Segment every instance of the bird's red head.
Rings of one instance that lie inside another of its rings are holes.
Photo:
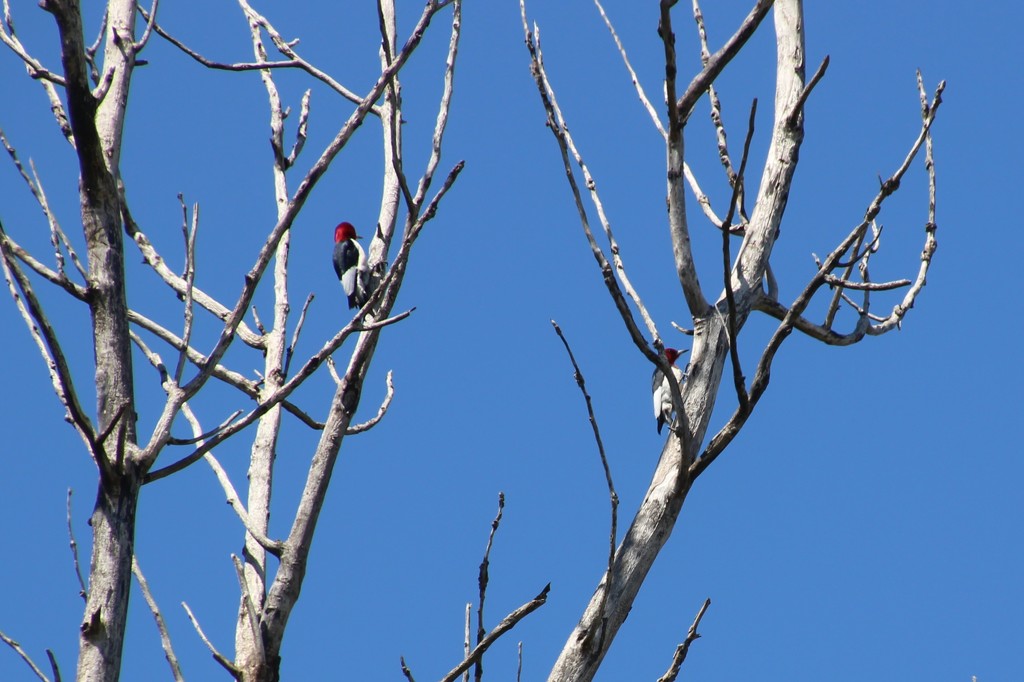
[[[682,353],[682,352],[676,349],[665,347],[665,356],[668,361],[670,365],[675,363],[675,362]]]
[[[350,239],[358,239],[359,237],[356,232],[356,230],[352,224],[348,222],[342,222],[335,227],[334,238],[335,243]]]

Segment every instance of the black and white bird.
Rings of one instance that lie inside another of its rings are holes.
[[[348,222],[342,222],[336,226],[334,233],[333,262],[334,268],[347,298],[350,309],[361,308],[366,302],[369,297],[368,290],[368,278],[369,274],[365,252],[361,246],[356,240],[360,238],[356,233],[354,226]]]
[[[654,415],[657,421],[657,428],[659,435],[664,425],[672,422],[673,408],[671,390],[669,381],[660,368],[656,368],[653,374],[652,385]],[[673,364],[685,352],[672,348],[665,348],[665,357],[672,369],[678,383],[681,388],[686,376],[684,371]]]

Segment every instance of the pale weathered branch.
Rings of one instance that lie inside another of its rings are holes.
[[[32,178],[26,172],[19,158],[16,150],[6,137],[4,131],[0,128],[0,139],[10,158],[46,217],[51,233],[51,244],[53,248],[57,265],[57,272],[60,278],[65,278],[64,263],[63,255],[59,245],[63,243],[78,271],[85,279],[86,273],[75,252],[60,226],[59,222],[50,207],[41,180],[31,159],[28,161],[32,171]],[[25,260],[19,252],[19,258]],[[67,287],[64,283],[60,285]]]
[[[0,41],[19,57],[24,62],[29,78],[43,80],[62,87],[65,85],[65,80],[62,76],[43,66],[39,60],[31,56],[16,35],[12,17],[10,13],[9,0],[4,0],[4,21],[0,26]]]
[[[31,56],[17,37],[10,9],[9,0],[3,0],[4,20],[0,28],[0,41],[9,47],[25,64],[26,70],[30,77],[39,81],[43,88],[50,103],[50,108],[65,139],[75,148],[75,140],[64,105],[57,91],[55,86],[65,86],[66,82],[64,78],[43,66],[39,60]]]
[[[922,127],[907,156],[891,177],[881,183],[881,187],[865,213],[865,217],[829,255],[809,283],[785,313],[780,324],[761,355],[750,390],[751,409],[768,387],[772,362],[780,346],[795,327],[816,337],[823,336],[836,345],[845,345],[859,341],[866,334],[880,334],[896,328],[924,285],[926,273],[936,246],[933,197],[930,190],[929,220],[925,227],[925,245],[917,278],[904,298],[886,321],[872,326],[866,315],[861,315],[856,328],[849,338],[827,336],[831,330],[799,321],[814,295],[826,282],[826,276],[836,268],[845,254],[862,240],[867,229],[874,221],[887,197],[899,188],[900,182],[923,143],[930,133],[945,85],[944,81],[938,85],[930,107],[926,100],[922,108]],[[745,423],[747,414],[737,410],[707,446],[699,459],[690,466],[692,478],[699,476],[729,444]],[[759,307],[770,313],[778,313],[782,306],[763,297],[759,299]],[[926,166],[930,175],[930,188],[934,184],[933,165],[928,163],[926,158]]]
[[[907,279],[903,279],[886,282],[860,282],[845,280],[841,278],[830,274],[825,274],[824,279],[827,284],[855,290],[874,291],[882,291],[891,290],[908,286],[912,284],[911,280]]]
[[[174,383],[180,385],[187,358],[187,350],[190,346],[191,335],[193,328],[194,312],[195,256],[195,250],[199,221],[199,203],[193,204],[191,229],[188,228],[187,221],[188,213],[181,194],[177,195],[182,206],[184,220],[182,227],[185,240],[185,267],[184,320],[184,327],[182,335],[182,345],[174,374]]]
[[[210,651],[214,659],[228,672],[238,680],[239,675],[239,671],[231,661],[217,650],[217,649],[207,637],[187,603],[183,601],[181,604],[200,638]]]
[[[126,232],[133,240],[146,262],[174,292],[183,297],[187,288],[186,280],[172,271],[134,220],[128,206],[125,190],[122,182],[120,189],[123,215]],[[194,301],[224,322],[229,318],[231,311],[199,288],[194,286],[192,292]],[[239,338],[249,346],[258,349],[263,347],[262,336],[252,331],[243,321],[239,321],[236,328]]]
[[[288,155],[285,159],[284,165],[286,169],[293,166],[304,146],[307,136],[310,107],[311,90],[307,89],[304,93],[301,102],[299,120],[297,128],[295,141]]]
[[[80,596],[87,601],[88,593],[81,571],[78,552],[78,546],[73,532],[72,519],[72,489],[68,488],[66,500],[66,521],[69,540],[69,545],[72,556],[74,569],[80,588]]]
[[[651,349],[635,321],[611,266],[602,249],[594,237],[582,198],[570,161],[570,149],[575,149],[575,145],[570,146],[571,137],[560,114],[553,90],[545,72],[539,41],[539,30],[536,26],[531,34],[526,17],[525,2],[520,0],[520,9],[526,44],[531,56],[531,70],[547,115],[548,126],[554,135],[560,151],[563,164],[583,230],[594,257],[600,269],[606,286],[634,343],[651,362],[658,363],[658,352]],[[641,311],[657,348],[661,341],[652,318],[648,314],[637,293],[628,284],[624,268],[617,268],[618,275]],[[596,197],[596,186],[588,172],[584,170],[592,200]],[[607,224],[599,200],[596,205],[603,224]],[[616,247],[609,227],[605,228],[615,253]],[[583,168],[582,160],[578,160]]]
[[[698,278],[689,235],[685,204],[685,194],[680,180],[684,175],[684,142],[682,130],[688,115],[676,103],[676,84],[677,74],[675,41],[670,12],[673,2],[663,0],[660,4],[660,14],[658,32],[662,40],[665,58],[665,89],[668,114],[667,161],[666,165],[668,220],[677,275],[691,316],[695,319],[705,316],[709,307]],[[663,371],[672,384],[673,373],[666,366]],[[679,410],[680,421],[686,422],[685,412]],[[675,391],[672,397],[675,404]]]
[[[453,10],[452,25],[445,69],[442,95],[440,99],[436,121],[431,143],[431,153],[425,170],[418,184],[414,201],[418,207],[422,205],[439,163],[444,133],[446,129],[453,91],[454,83],[454,73],[461,30],[462,0],[452,0]]]
[[[267,20],[260,15],[260,25],[268,31],[278,48],[288,59],[274,61],[264,60],[253,62],[221,62],[210,59],[190,48],[172,35],[159,24],[153,23],[153,30],[172,45],[191,58],[205,67],[213,70],[236,71],[251,71],[273,69],[300,69],[322,82],[346,99],[357,104],[363,101],[360,96],[342,85],[327,73],[319,69],[298,55],[287,41],[283,41]],[[374,106],[368,112],[376,116],[380,115],[379,107]],[[139,11],[148,22],[150,14],[140,7]]]
[[[373,87],[325,149],[300,183],[295,193],[279,216],[277,222],[261,248],[254,265],[245,276],[242,290],[234,307],[224,320],[224,326],[216,345],[210,354],[210,362],[215,365],[228,350],[244,313],[248,308],[264,272],[284,235],[288,231],[312,190],[326,171],[330,164],[362,122],[374,102],[381,94],[390,80],[405,63],[419,44],[432,17],[445,4],[431,0],[424,10],[411,35],[390,66],[384,69]],[[190,397],[204,385],[212,371],[212,367],[204,367],[183,389],[186,398]],[[432,212],[429,205],[421,217],[422,223],[431,218]]]
[[[56,334],[35,294],[30,282],[14,259],[5,231],[0,223],[0,255],[8,288],[46,364],[55,393],[65,408],[69,420],[81,436],[98,466],[103,470],[105,458],[103,453],[97,451],[95,429],[79,402],[70,370]]]
[[[561,652],[548,678],[553,682],[592,680],[616,632],[627,616],[645,578],[671,532],[693,480],[690,469],[705,436],[729,351],[724,313],[728,311],[724,293],[716,305],[717,311],[706,304],[696,279],[686,222],[682,185],[683,169],[682,123],[690,109],[681,110],[675,99],[669,107],[668,173],[669,219],[677,272],[696,331],[681,415],[686,417],[666,442],[646,496],[617,550],[613,570],[606,573]],[[770,181],[772,190],[755,209],[735,266],[731,286],[735,296],[738,327],[745,322],[756,286],[758,291],[786,200],[797,157],[799,130],[782,130],[777,109],[776,129],[761,186]],[[803,39],[800,0],[779,0],[776,4],[776,17],[778,73],[776,100],[786,114],[802,88]],[[666,93],[674,96],[675,52],[669,10],[673,2],[663,2],[659,27],[665,52]],[[694,101],[720,70],[731,47],[712,56],[708,68],[694,81],[698,86]],[[740,33],[749,32],[760,17],[752,16]],[[768,3],[758,3],[754,14],[767,10]],[[601,594],[606,588],[608,593],[607,604]],[[740,40],[735,36],[728,46]]]
[[[19,656],[32,670],[39,679],[43,682],[51,682],[20,645],[18,642],[9,637],[0,630],[0,639],[15,651]]]
[[[471,637],[471,622],[472,604],[467,602],[465,612],[464,646],[464,656],[468,656],[472,650]],[[469,670],[467,669],[463,674],[463,682],[469,682]]]
[[[232,554],[231,558],[236,571],[242,595],[242,603],[251,633],[251,641],[255,644],[258,660],[266,663],[266,656],[263,646],[263,638],[260,632],[259,615],[246,579],[245,570],[240,559],[236,554]]]
[[[152,594],[136,557],[132,558],[132,572],[137,580],[147,603],[155,620],[164,653],[172,672],[175,682],[183,682],[184,678],[177,660],[163,616]]]
[[[599,0],[594,0],[595,4],[611,35],[622,58],[633,85],[641,102],[661,136],[667,139],[667,134],[655,109],[646,95],[637,75],[630,62],[624,47],[619,37]]]
[[[374,331],[402,320],[411,315],[412,309],[377,322],[360,324],[356,317],[322,347],[296,374],[270,396],[265,397],[262,403],[248,414],[213,434],[210,439],[191,454],[172,464],[148,473],[144,479],[145,483],[156,481],[183,469],[201,459],[203,455],[218,444],[254,422],[284,400],[319,368],[333,352],[337,350],[352,333]],[[374,300],[372,296],[367,305],[371,305]]]
[[[305,321],[308,309],[315,297],[313,293],[309,293],[304,303],[290,342],[286,351],[283,371],[283,375],[287,376],[289,371],[294,352],[296,346]]]
[[[728,150],[726,132],[721,112],[721,103],[713,83],[708,85],[708,92],[710,103],[710,116],[716,131],[716,140],[720,159],[726,174],[730,187],[735,187],[736,181],[736,174],[733,168]],[[693,0],[693,11],[701,46],[701,62],[703,66],[707,66],[711,58],[703,16],[698,0]],[[739,223],[731,227],[730,231],[734,234],[743,234],[748,218],[745,208],[745,194],[742,187],[737,197],[739,204],[736,209],[741,219]],[[710,209],[709,199],[705,196],[698,196],[698,200],[715,226],[722,230],[722,222],[715,219]]]

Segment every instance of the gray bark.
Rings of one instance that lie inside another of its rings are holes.
[[[603,577],[583,615],[566,642],[548,678],[549,682],[583,682],[593,679],[616,634],[629,613],[650,568],[669,537],[693,481],[690,466],[695,461],[705,437],[730,351],[725,321],[729,313],[723,291],[715,307],[707,307],[693,268],[682,190],[682,139],[675,140],[670,126],[668,145],[668,171],[669,219],[681,286],[694,317],[695,330],[689,377],[682,395],[685,412],[684,433],[670,435],[644,500],[618,548],[611,571]],[[784,211],[802,137],[802,118],[788,126],[789,115],[803,90],[804,48],[801,0],[778,0],[775,4],[778,74],[772,144],[757,201],[732,279],[738,327],[742,327],[757,296]]]
[[[90,91],[79,3],[73,0],[47,0],[43,7],[54,15],[61,38],[61,57],[67,84],[67,106],[80,167],[81,216],[88,254],[88,295],[95,353],[98,433],[110,435],[94,444],[93,455],[100,470],[99,490],[91,522],[94,533],[87,604],[81,628],[77,679],[82,680],[118,680],[130,588],[136,512],[144,464],[137,461],[132,363],[125,284],[121,212],[116,182],[124,116],[133,63],[135,2],[120,0],[109,3],[104,68],[110,72],[105,98],[99,103]]]

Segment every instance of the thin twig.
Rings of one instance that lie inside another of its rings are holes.
[[[491,528],[482,561],[479,567],[478,579],[479,597],[477,612],[477,635],[476,640],[477,646],[481,643],[486,634],[483,621],[484,606],[486,598],[486,593],[489,581],[489,557],[493,544],[494,539],[502,518],[505,500],[503,492],[499,492],[497,513],[491,524]],[[476,661],[474,674],[476,682],[481,682],[483,674],[482,655]]]
[[[231,557],[240,586],[243,608],[247,617],[251,633],[251,641],[255,644],[257,658],[261,663],[266,664],[266,656],[263,643],[263,637],[260,627],[260,619],[245,576],[245,570],[240,559],[236,554],[232,553]]]
[[[287,47],[288,43],[282,40],[280,45],[275,43],[279,50],[285,46],[287,59],[274,61],[244,62],[226,63],[209,59],[172,36],[158,24],[154,22],[153,30],[179,50],[209,69],[232,71],[248,71],[272,69],[299,69],[305,71],[328,86],[347,100],[357,104],[363,101],[360,96],[342,85],[327,73],[314,66]],[[264,19],[263,27],[268,29],[272,37],[280,37]],[[379,106],[369,107],[369,113],[379,117]],[[148,22],[148,12],[139,7],[139,11]]]
[[[689,113],[681,110],[676,101],[677,83],[677,69],[675,37],[672,27],[671,9],[675,2],[661,0],[658,33],[663,42],[666,104],[669,124],[666,145],[666,197],[668,212],[668,224],[677,276],[691,317],[697,319],[707,314],[709,306],[700,283],[692,252],[685,206],[685,192],[679,179],[685,175],[684,146],[682,131]],[[675,433],[688,433],[687,417],[677,396],[678,391],[673,388],[672,394],[680,425]],[[672,373],[667,364],[662,370],[671,381]]]
[[[855,290],[874,291],[882,291],[900,288],[911,285],[912,281],[908,279],[903,279],[886,282],[858,282],[845,280],[833,275],[827,274],[823,277],[827,284]]]
[[[802,316],[817,291],[826,284],[826,278],[854,245],[862,241],[868,228],[876,218],[885,200],[899,188],[901,181],[921,147],[930,136],[930,130],[941,102],[941,95],[945,87],[943,80],[936,89],[931,105],[923,104],[921,130],[903,161],[894,173],[882,183],[877,194],[869,205],[864,218],[825,259],[816,274],[788,309],[765,297],[760,297],[759,308],[769,311],[785,311],[781,322],[761,354],[750,389],[751,409],[769,386],[771,365],[781,345],[794,329],[805,331],[816,337],[819,333],[830,334],[831,330],[807,322]],[[846,345],[857,342],[867,334],[879,335],[896,328],[924,286],[929,265],[936,246],[934,238],[935,224],[931,218],[925,227],[925,243],[917,276],[903,300],[883,322],[871,326],[866,314],[859,319],[855,330],[838,345]],[[749,413],[737,410],[706,446],[700,457],[690,465],[690,480],[695,480],[733,440],[745,423]],[[926,162],[926,166],[931,174],[934,167]]]
[[[72,519],[72,488],[69,487],[67,492],[66,501],[66,518],[70,549],[72,554],[74,568],[78,582],[80,586],[80,596],[88,603],[88,592],[83,577],[80,566],[78,551],[78,546],[73,532]]]
[[[685,660],[690,644],[695,640],[701,636],[697,631],[700,622],[711,603],[711,599],[709,597],[703,604],[690,627],[685,641],[676,647],[672,662],[668,670],[657,682],[673,682],[677,679],[681,666]]]
[[[414,678],[404,659],[404,656],[400,656],[400,663],[402,672],[406,679],[410,682],[415,682]]]
[[[465,612],[464,648],[464,656],[468,657],[471,651],[472,644],[471,639],[471,624],[472,604],[467,602]],[[469,670],[467,669],[463,674],[463,682],[469,682]]]
[[[163,616],[150,590],[149,586],[137,561],[137,557],[133,555],[132,560],[132,572],[137,580],[147,603],[155,620],[164,653],[176,682],[183,682],[184,678],[177,660]]]
[[[824,76],[830,62],[830,57],[826,55],[816,71],[801,93],[791,112],[787,116],[787,126],[791,128],[795,126],[797,122],[797,118],[803,113],[804,106],[814,88]]]
[[[287,348],[285,361],[283,371],[285,377],[288,375],[295,348],[302,330],[308,309],[315,297],[313,293],[309,293],[304,303],[291,340]]]
[[[691,82],[676,104],[679,116],[684,120],[689,117],[694,105],[721,72],[739,52],[756,30],[773,4],[773,0],[757,0],[755,5],[734,34],[718,51],[711,55],[706,66]]]
[[[631,79],[633,85],[641,102],[661,136],[667,139],[667,134],[654,107],[645,92],[634,69],[631,64],[624,47],[619,37],[599,0],[593,0],[613,39]]]
[[[574,370],[574,378],[584,398],[590,423],[592,428],[606,478],[610,502],[610,520],[609,545],[607,567],[607,578],[602,599],[607,600],[607,594],[611,587],[617,539],[617,511],[619,499],[615,490],[611,472],[604,448],[595,414],[593,410],[592,399],[586,389],[585,380],[572,351],[561,329],[555,321],[551,319],[551,324],[566,350]]]
[[[539,29],[535,28],[531,34],[526,18],[525,3],[521,0],[520,8],[526,43],[531,56],[531,70],[538,88],[541,100],[547,114],[548,126],[554,135],[562,157],[563,164],[583,230],[594,257],[600,269],[607,289],[635,345],[651,362],[658,363],[658,353],[650,347],[638,327],[610,263],[594,237],[580,191],[570,160],[570,136],[562,118],[544,67],[539,41]],[[660,340],[652,318],[648,314],[639,297],[625,279],[623,284],[641,311],[648,328],[654,339],[656,348]],[[596,195],[596,186],[588,173],[584,171],[593,200]],[[621,278],[625,275],[625,268],[616,268]],[[602,221],[606,228],[606,235],[610,235],[610,228]],[[603,208],[598,208],[599,215],[603,215]],[[616,254],[617,266],[621,263]],[[613,238],[609,237],[610,243],[614,244]]]
[[[54,682],[62,682],[62,679],[57,661],[55,655],[51,649],[46,649],[46,653],[54,676]]]
[[[13,649],[33,671],[42,682],[50,682],[46,676],[38,666],[34,662],[31,658],[22,648],[19,643],[0,631],[0,639]]]
[[[453,682],[457,677],[474,664],[479,657],[499,638],[506,632],[510,630],[519,622],[528,615],[545,604],[550,588],[549,583],[537,596],[508,615],[494,628],[487,634],[484,638],[462,662],[442,678],[441,682]]]
[[[2,223],[0,224],[0,258],[9,290],[22,316],[46,363],[54,390],[66,410],[69,420],[80,434],[102,474],[108,473],[109,464],[103,452],[99,451],[96,445],[96,436],[92,424],[79,403],[70,370],[55,332],[36,297],[30,282],[13,257]]]
[[[210,651],[214,659],[232,675],[237,679],[240,675],[240,671],[232,662],[219,652],[209,639],[208,639],[187,603],[183,601],[181,604],[201,639]]]
[[[209,432],[201,433],[188,438],[183,438],[169,437],[166,444],[173,445],[189,445],[199,443],[215,436],[229,426],[243,411],[240,409],[235,411],[230,415],[220,424]]]
[[[181,203],[183,214],[183,223],[182,228],[185,241],[185,264],[184,321],[182,340],[183,347],[179,354],[178,360],[174,374],[174,383],[179,386],[187,359],[186,349],[190,344],[193,327],[194,310],[193,297],[195,278],[195,252],[196,240],[199,222],[199,203],[193,204],[191,230],[188,226],[188,212],[183,199],[183,195],[179,194],[178,198]]]
[[[754,131],[757,107],[756,97],[752,102],[748,123],[748,129],[744,144],[739,171],[736,176],[728,211],[721,230],[723,243],[723,266],[724,288],[728,311],[729,348],[735,389],[741,411],[747,411],[750,407],[738,351],[738,335],[739,327],[736,310],[735,296],[732,286],[732,260],[730,250],[730,231],[731,221],[738,202],[738,198],[744,184],[745,168]]]

